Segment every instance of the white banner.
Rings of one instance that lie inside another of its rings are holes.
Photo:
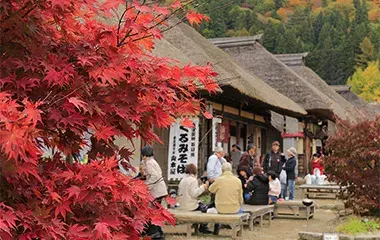
[[[212,121],[212,150],[213,152],[216,147],[220,147],[223,145],[219,142],[217,142],[217,137],[219,124],[222,123],[222,119],[220,118],[213,118]]]
[[[191,118],[194,124],[194,128],[189,128],[181,126],[179,118],[176,123],[171,126],[170,131],[169,141],[168,164],[168,180],[176,180],[184,178],[186,165],[192,163],[198,166],[198,153],[199,131],[199,118]]]

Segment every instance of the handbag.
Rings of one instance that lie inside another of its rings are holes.
[[[282,169],[280,173],[279,180],[280,178],[280,182],[286,184],[287,182],[287,176],[286,171]]]

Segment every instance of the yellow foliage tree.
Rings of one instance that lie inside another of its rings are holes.
[[[368,63],[368,67],[363,70],[359,67],[356,71],[348,81],[347,84],[352,86],[351,89],[353,92],[357,94],[365,100],[369,102],[375,101],[380,102],[380,61],[373,61]]]

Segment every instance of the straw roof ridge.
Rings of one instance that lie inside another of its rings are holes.
[[[245,70],[257,76],[279,92],[290,98],[297,103],[305,108],[308,112],[332,119],[334,114],[338,115],[341,118],[345,119],[345,115],[341,114],[342,111],[336,111],[332,108],[333,102],[314,86],[301,77],[270,53],[262,46],[257,42],[249,46],[233,47],[223,47],[222,49],[231,56],[237,60],[237,62],[243,66]],[[276,98],[276,95],[272,95],[272,98]]]
[[[345,115],[347,119],[352,120],[357,120],[364,117],[363,113],[357,110],[353,105],[340,95],[332,88],[312,70],[306,66],[302,65],[303,66],[288,66],[303,78],[312,84],[322,92],[329,98],[330,98],[333,103],[332,107],[334,108],[335,112],[340,111],[338,115]],[[346,118],[341,118],[344,119]]]
[[[169,57],[177,60],[185,64],[193,63],[199,65],[204,65],[209,62],[213,64],[214,70],[219,74],[216,80],[222,85],[227,85],[235,89],[244,95],[252,99],[259,101],[273,110],[285,114],[295,116],[305,115],[306,113],[304,109],[290,99],[279,93],[257,77],[243,70],[234,60],[221,50],[213,45],[211,42],[202,36],[193,28],[183,23],[179,23],[178,25],[165,32],[163,40],[157,41],[153,53],[159,56]],[[172,20],[168,23],[171,25],[178,24],[177,20]],[[275,98],[270,96],[278,96]]]
[[[332,88],[341,96],[354,106],[355,106],[358,111],[364,116],[368,119],[373,119],[377,114],[374,108],[368,103],[360,97],[351,91],[350,90],[351,87],[347,85],[331,85]]]
[[[304,63],[305,59],[308,54],[308,52],[304,52],[304,53],[284,54],[277,54],[275,55],[277,58],[278,59],[286,65],[289,66],[297,66],[304,65]]]

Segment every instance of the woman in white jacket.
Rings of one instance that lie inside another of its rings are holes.
[[[162,171],[159,165],[153,156],[153,147],[147,146],[141,150],[141,154],[143,162],[142,164],[143,166],[145,176],[144,177],[144,181],[148,187],[149,191],[154,197],[157,203],[161,204],[163,198],[168,195],[167,188],[164,180],[162,176]],[[146,234],[153,239],[160,239],[164,237],[163,231],[160,226],[157,226],[149,223],[146,230]]]
[[[178,189],[178,201],[180,205],[179,210],[184,211],[201,211],[201,206],[198,202],[198,198],[208,187],[208,183],[200,185],[199,187],[198,182],[196,175],[197,175],[197,168],[193,163],[187,165],[185,170],[186,176],[180,181]],[[207,228],[207,224],[201,224],[199,230],[202,233],[211,233]]]

